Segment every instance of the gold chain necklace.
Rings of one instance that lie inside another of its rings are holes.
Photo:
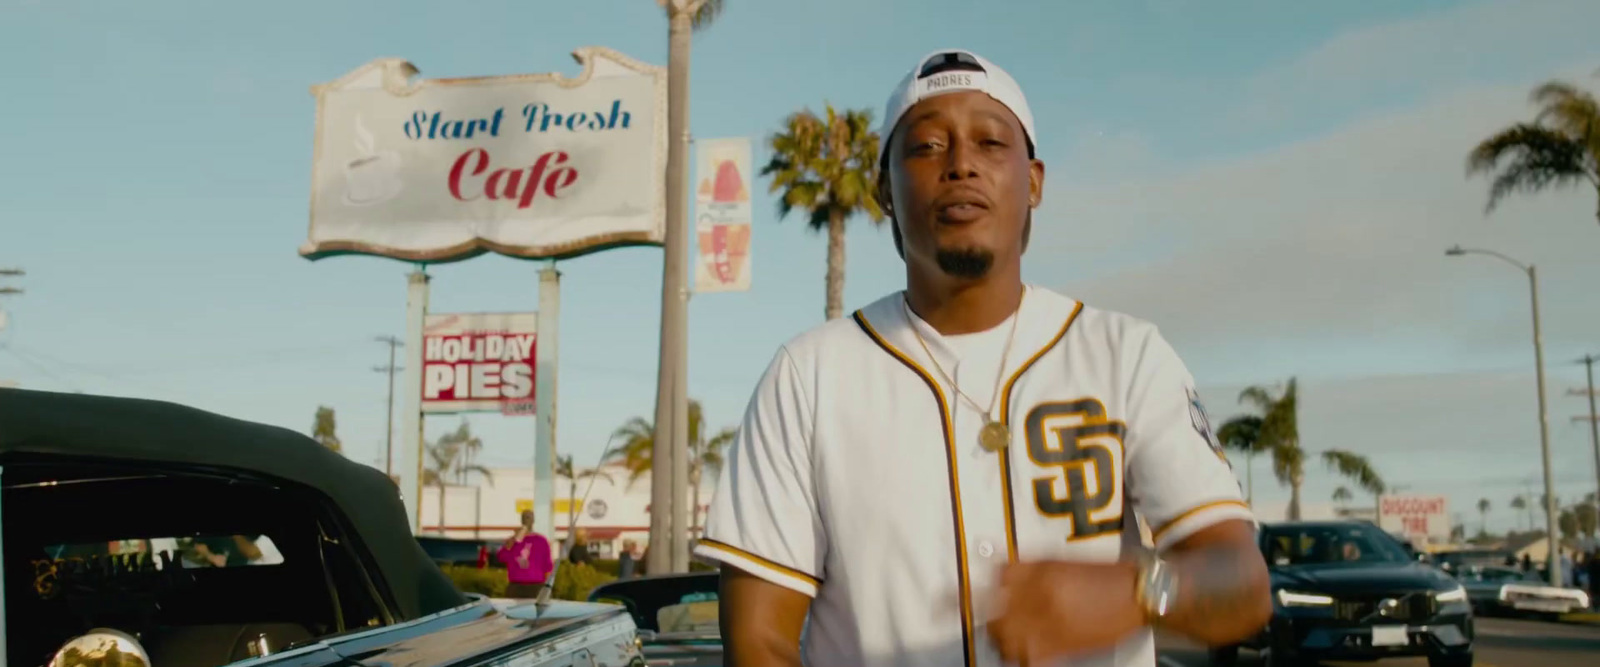
[[[948,373],[943,369],[936,356],[932,353],[917,327],[907,299],[903,298],[902,303],[912,332],[942,378],[951,385],[958,396],[966,401],[975,409],[984,414],[985,422],[979,432],[979,443],[982,448],[991,452],[999,451],[1008,447],[1011,439],[1010,429],[1004,422],[995,418],[993,414],[1000,397],[1003,380],[1010,351],[1021,315],[1022,302],[1026,295],[1026,286],[1023,295],[1013,316],[1013,322],[1002,355],[990,404],[987,410],[965,393]]]

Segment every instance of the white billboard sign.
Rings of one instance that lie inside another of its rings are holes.
[[[1448,540],[1452,528],[1449,517],[1447,497],[1438,495],[1384,495],[1379,500],[1379,526],[1392,534],[1403,535],[1412,540]]]
[[[535,353],[537,342],[537,313],[532,313],[431,314],[425,320],[420,361],[423,379],[421,409],[425,413],[449,413],[483,411],[498,411],[508,414],[531,414],[535,398]]]
[[[696,265],[694,291],[701,292],[747,291],[750,286],[751,211],[751,146],[747,137],[697,140],[696,236],[699,250]]]
[[[332,82],[315,86],[316,112],[309,236],[299,253],[312,259],[354,253],[430,262],[459,260],[489,251],[525,258],[570,257],[614,246],[662,243],[664,226],[666,153],[665,70],[597,46],[573,52],[584,69],[576,79],[556,73],[446,79],[416,79],[417,68],[400,59],[378,59]]]

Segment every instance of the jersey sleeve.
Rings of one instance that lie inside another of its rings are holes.
[[[811,466],[812,405],[801,375],[787,349],[781,349],[762,377],[747,408],[713,495],[704,534],[693,551],[697,556],[731,565],[776,584],[815,598],[820,583],[827,544],[816,502]]]
[[[1195,389],[1192,375],[1165,339],[1152,327],[1130,360],[1126,442],[1129,492],[1134,508],[1148,522],[1157,551],[1163,551],[1205,527],[1233,518],[1254,522],[1254,515],[1242,498],[1242,489],[1219,443]]]

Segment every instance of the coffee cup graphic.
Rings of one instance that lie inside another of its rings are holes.
[[[370,206],[388,201],[399,195],[403,185],[400,176],[401,158],[397,151],[377,149],[374,138],[358,114],[355,121],[355,156],[344,164],[346,189],[343,200],[345,204],[355,206]]]

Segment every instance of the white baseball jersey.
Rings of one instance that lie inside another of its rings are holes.
[[[813,598],[801,651],[808,665],[924,665],[998,667],[1002,664],[985,631],[1000,566],[1010,560],[1115,561],[1141,543],[1135,512],[1149,524],[1159,550],[1224,519],[1253,519],[1196,396],[1190,373],[1153,325],[1129,316],[1098,310],[1043,288],[1030,285],[1019,310],[1013,342],[1005,355],[1012,319],[984,332],[944,337],[907,310],[901,292],[795,338],[780,349],[757,387],[719,481],[697,555],[724,562]],[[1153,635],[1142,631],[1112,651],[1072,660],[1073,667],[1155,667]],[[988,407],[1011,428],[1010,448],[994,453],[978,444],[985,413],[957,395],[942,369],[974,403]]]

